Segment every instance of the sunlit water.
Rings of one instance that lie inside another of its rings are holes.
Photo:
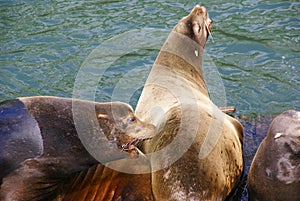
[[[182,1],[175,3],[171,1],[63,1],[26,1],[0,1],[0,39],[1,43],[0,60],[0,101],[22,96],[47,95],[66,97],[72,97],[77,74],[84,67],[84,63],[94,49],[101,49],[105,43],[122,45],[122,37],[131,30],[141,33],[137,36],[133,35],[131,39],[143,40],[143,44],[136,44],[126,41],[127,51],[115,55],[115,61],[108,65],[104,76],[100,80],[96,80],[97,85],[94,91],[89,92],[97,101],[126,100],[132,105],[135,106],[145,81],[158,52],[172,27],[198,3],[194,1]],[[276,114],[288,109],[300,109],[300,21],[299,17],[300,9],[300,2],[275,1],[215,1],[203,2],[214,21],[213,30],[213,39],[209,39],[206,47],[203,67],[213,101],[219,105],[236,105],[238,114]],[[99,56],[98,60],[105,60],[106,56]],[[110,39],[117,36],[117,40]],[[112,55],[116,52],[107,52]],[[84,83],[88,88],[89,83]],[[134,86],[128,89],[128,85]],[[223,87],[219,88],[220,82]]]

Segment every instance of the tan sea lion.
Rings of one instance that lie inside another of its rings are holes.
[[[99,166],[101,165],[94,166],[87,171],[81,172],[68,183],[63,187],[68,190],[69,188],[70,192],[65,192],[60,196],[65,200],[72,200],[76,198],[80,200],[111,200],[116,201],[120,200],[127,201],[150,201],[155,200],[152,194],[151,179],[151,172],[142,174],[140,170],[145,168],[141,166],[143,165],[147,166],[147,164],[138,164],[134,167],[131,163],[130,168],[132,169],[136,168],[136,174],[130,174],[123,172],[119,172],[111,169],[106,166]],[[233,107],[222,107],[221,110],[225,112],[234,112],[235,108]],[[129,166],[126,162],[121,162],[119,166]],[[176,43],[181,41],[172,40],[168,40],[168,42]],[[190,170],[183,172],[183,176],[186,176]],[[196,49],[191,51],[193,55],[197,54]],[[154,114],[159,119],[159,107],[158,109],[158,113]],[[185,46],[192,48],[196,46],[190,47],[188,42]],[[194,175],[188,175],[187,179],[191,178]],[[190,164],[187,168],[194,169]],[[239,128],[239,124],[232,130]],[[237,147],[240,147],[238,139]],[[148,104],[152,104],[152,97],[151,100]],[[225,149],[223,154],[227,154]],[[197,49],[198,48],[199,44],[196,44]],[[161,97],[157,95],[157,98],[161,98]],[[173,186],[176,187],[177,183]],[[201,58],[200,61],[199,66],[201,63]],[[206,167],[207,170],[210,167]],[[157,188],[157,182],[155,187]],[[156,200],[160,200],[160,198],[156,199]],[[150,169],[150,163],[149,166]]]
[[[261,143],[257,151],[251,164],[248,179],[248,187],[249,200],[258,201],[271,200],[273,201],[300,200],[300,124],[300,111],[290,110],[282,113],[273,120],[269,128],[267,135]]]
[[[134,151],[133,147],[142,141],[153,136],[155,129],[153,125],[142,122],[135,116],[132,108],[127,104],[119,102],[101,103],[80,100],[68,98],[48,97],[27,97],[10,100],[0,103],[0,171],[1,177],[0,200],[51,200],[62,194],[62,187],[66,185],[65,182],[72,180],[73,176],[83,171],[100,162],[107,162],[126,157],[129,155],[121,150]],[[91,155],[88,149],[92,149],[98,155]],[[82,139],[87,136],[91,139]],[[77,131],[84,131],[81,134]]]
[[[136,115],[145,121],[154,124],[158,130],[158,134],[145,145],[145,151],[151,158],[152,175],[151,179],[152,191],[155,199],[160,201],[167,200],[225,200],[237,186],[243,170],[242,146],[243,136],[243,128],[237,120],[223,113],[209,98],[202,70],[202,57],[204,48],[212,26],[212,22],[209,17],[205,7],[196,5],[188,16],[179,21],[170,34],[160,51],[149,75],[136,108]]]

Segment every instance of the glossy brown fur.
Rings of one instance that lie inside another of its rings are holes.
[[[127,144],[152,137],[155,130],[154,126],[140,121],[134,114],[132,109],[129,105],[122,103],[101,103],[72,99],[53,97],[26,97],[1,103],[0,108],[2,114],[7,115],[8,119],[1,118],[0,131],[6,131],[1,135],[0,166],[0,170],[9,169],[1,179],[0,198],[5,201],[16,200],[52,200],[64,193],[66,181],[72,181],[79,178],[77,175],[88,173],[86,177],[91,176],[95,178],[101,177],[102,171],[93,172],[94,169],[89,167],[100,163],[94,157],[100,158],[101,162],[108,162],[130,156],[119,149],[126,148]],[[94,144],[92,148],[94,152],[99,154],[98,156],[92,155],[82,143],[82,137],[88,135],[97,137],[88,139],[88,143]],[[30,130],[31,126],[35,126],[37,129],[32,138],[32,133],[26,132],[26,128]],[[77,190],[84,188],[87,183],[83,182],[78,186],[73,182]],[[34,151],[36,146],[42,146],[38,151]],[[11,117],[11,111],[15,112],[15,118]],[[17,147],[16,144],[20,141],[24,143]],[[29,115],[26,122],[21,120]],[[13,109],[16,105],[20,108],[17,110]],[[98,165],[99,169],[104,168],[102,165]],[[83,133],[79,134],[80,128]],[[75,118],[80,118],[75,122]],[[20,114],[24,115],[19,118]]]
[[[272,200],[276,201],[295,200],[300,200],[300,195],[299,191],[300,187],[300,111],[290,110],[284,112],[276,117],[272,122],[269,128],[267,135],[261,143],[255,155],[251,165],[248,177],[248,182],[249,200],[254,201]]]

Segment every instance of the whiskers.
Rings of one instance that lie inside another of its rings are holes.
[[[206,28],[208,32],[210,37],[211,37],[213,44],[214,42],[214,40],[212,35],[209,29],[209,24],[208,26],[207,21],[205,21]]]
[[[148,139],[149,139],[151,138],[143,139],[136,139],[136,138],[131,141],[127,143],[122,145],[121,147],[122,151],[126,151],[130,153],[134,153],[136,151],[137,153],[147,160],[149,160],[147,156],[138,148],[139,144],[140,144],[144,141]],[[132,154],[134,155],[136,154]]]
[[[139,154],[140,155],[146,159],[148,160],[148,157],[137,147],[135,147],[135,149]]]

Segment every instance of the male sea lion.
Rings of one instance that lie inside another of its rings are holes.
[[[159,132],[145,147],[145,151],[151,156],[152,180],[152,191],[156,200],[225,200],[236,187],[240,179],[243,168],[242,150],[243,128],[237,120],[223,113],[218,107],[213,104],[209,98],[202,70],[202,57],[204,48],[212,26],[212,21],[209,17],[205,7],[197,5],[188,16],[179,21],[170,34],[160,51],[147,80],[136,108],[136,114],[145,121],[154,124]]]
[[[87,169],[93,165],[102,162],[107,162],[129,156],[120,150],[125,150],[132,151],[131,145],[135,146],[142,140],[150,138],[154,135],[155,130],[154,126],[141,121],[134,115],[133,110],[129,105],[120,102],[106,103],[99,103],[68,98],[48,97],[27,97],[6,101],[0,103],[0,170],[1,178],[0,200],[51,200],[58,196],[65,180],[77,172]],[[93,151],[99,155],[91,155],[88,151],[84,143],[94,143]],[[91,139],[82,139],[88,135]],[[78,129],[84,132],[78,134]]]
[[[282,113],[273,120],[269,128],[266,138],[261,143],[255,155],[251,165],[248,177],[248,184],[249,200],[258,201],[269,200],[276,201],[295,200],[300,200],[300,132],[300,111],[290,110]]]

